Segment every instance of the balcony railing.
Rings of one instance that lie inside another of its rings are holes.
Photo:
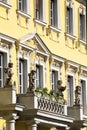
[[[59,103],[55,101],[53,101],[46,99],[37,97],[37,101],[38,105],[37,104],[38,109],[44,110],[49,112],[53,112],[59,114],[66,115],[67,111],[66,108],[67,110],[66,105]]]
[[[45,97],[41,96],[37,96],[39,95],[35,92],[32,93],[31,91],[30,93],[24,94],[18,94],[18,102],[24,105],[25,105],[26,109],[38,109],[49,112],[55,113],[61,115],[59,114],[63,115],[67,115],[67,105],[60,102],[54,101],[52,99]]]

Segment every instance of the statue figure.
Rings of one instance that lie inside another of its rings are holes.
[[[5,70],[3,71],[7,74],[6,83],[5,81],[5,86],[3,87],[12,87],[12,78],[13,74],[12,71],[13,63],[8,63],[8,67],[3,69]]]
[[[81,91],[81,87],[80,86],[76,86],[75,95],[75,105],[80,105],[80,99]]]
[[[63,97],[64,95],[63,96],[63,92],[66,88],[66,85],[65,87],[63,86],[62,85],[62,80],[58,80],[57,83],[57,87],[59,94],[59,96]]]
[[[28,92],[33,92],[35,88],[36,83],[35,78],[36,80],[36,71],[32,70],[31,71],[28,75],[29,77],[29,85]]]

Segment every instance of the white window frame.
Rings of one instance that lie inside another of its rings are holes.
[[[27,14],[29,14],[30,10],[30,0],[25,0],[27,1],[23,0],[25,1],[25,3],[24,7],[22,7],[23,5],[22,0],[18,0],[18,10]],[[21,4],[22,9],[19,9],[19,1]],[[23,10],[23,8],[24,8],[24,9]]]
[[[80,76],[80,82],[82,80],[85,81],[85,88],[86,90],[85,90],[85,95],[86,97],[85,97],[85,101],[84,102],[85,102],[85,105],[87,105],[87,78],[83,76]],[[82,95],[81,95],[81,98],[82,98]],[[81,101],[82,104],[82,101]],[[81,93],[82,94],[82,92]],[[82,90],[82,89],[81,90]],[[82,99],[81,99],[82,100]]]
[[[5,3],[10,4],[10,0],[0,0]]]
[[[52,87],[52,83],[53,85],[52,80],[52,71],[55,71],[57,74],[57,79],[55,80],[59,80],[60,78],[60,68],[58,67],[52,66],[51,69],[51,89]],[[54,89],[57,90],[57,88]],[[58,86],[53,86],[56,87]]]
[[[86,41],[86,12],[85,8],[82,7],[82,9],[80,6],[79,11],[79,32],[80,40],[85,41]],[[84,22],[82,31],[83,35],[83,37],[81,37],[80,22],[80,16],[81,14],[84,18],[84,21],[82,22]]]
[[[27,79],[26,78],[26,83],[23,84],[27,84],[25,86],[21,86],[22,87],[26,87],[21,89],[23,91],[21,93],[25,93],[27,90],[28,85],[29,87],[29,82],[28,75],[30,66],[29,59],[29,55],[25,55],[23,56],[19,51],[18,58],[19,56],[18,61],[18,77],[19,75],[19,61],[20,59],[26,61],[26,67],[27,65],[26,72],[28,72],[23,74],[26,75]],[[19,86],[18,84],[19,88],[18,91],[20,92],[20,84]],[[25,91],[24,92],[24,90],[25,90]]]
[[[46,67],[45,63],[41,61],[39,62],[40,61],[35,61],[35,64],[39,66],[39,65],[42,66],[42,70],[43,74],[42,73],[43,80],[41,81],[43,81],[41,85],[43,86],[40,86],[44,88],[45,86],[45,67]],[[36,87],[38,87],[37,85]]]
[[[3,67],[4,63],[3,60],[4,62],[4,57],[3,53],[0,53],[1,61],[1,67],[0,65],[1,73],[1,80],[0,78],[1,86],[0,87],[3,87],[3,79],[4,77],[3,78],[4,74],[3,71],[4,73],[4,65]]]
[[[56,12],[57,14],[55,16],[57,18],[55,19],[56,20],[56,23],[54,25],[51,23],[51,19],[53,19],[54,22],[54,18],[52,18],[52,16],[50,16],[50,24],[52,27],[57,28],[57,29],[60,28],[60,0],[56,0],[57,3],[57,5],[56,5]],[[51,0],[50,0],[50,10],[52,12],[52,10],[51,10]],[[53,15],[54,15],[54,12]],[[54,17],[54,16],[53,16]]]
[[[68,34],[75,36],[76,35],[75,32],[75,27],[76,29],[75,22],[76,22],[75,17],[75,7],[73,2],[72,1],[68,1],[68,0],[66,2],[66,33],[70,33]],[[71,23],[71,27],[72,27],[70,32],[67,32],[67,8],[68,8],[72,10],[72,15],[71,13],[72,17],[71,15],[72,18],[70,22]]]
[[[44,22],[46,21],[46,8],[45,10],[46,4],[46,0],[41,0],[42,2],[42,8],[40,10],[40,17],[38,19],[36,16],[36,19],[41,21]],[[36,13],[36,10],[35,11]],[[36,14],[35,13],[35,15],[36,15]]]
[[[72,102],[68,101],[69,97],[68,99],[68,81],[67,81],[66,85],[67,83],[66,87],[67,91],[67,102],[68,106],[73,106],[74,105],[75,95],[75,73],[69,72],[69,70],[66,74],[67,76],[67,80],[68,80],[68,76],[71,76],[73,79],[73,86],[72,91],[73,89],[72,97],[70,98]]]
[[[10,53],[9,49],[0,47],[0,53],[4,54],[3,55],[3,59],[5,63],[4,62],[3,70],[5,66],[6,67],[7,67],[9,62],[9,57]],[[2,80],[4,80],[2,82],[2,86],[0,86],[0,87],[4,87],[4,85],[6,77],[5,73],[2,74],[4,75],[4,76]],[[4,70],[2,71],[4,72]]]

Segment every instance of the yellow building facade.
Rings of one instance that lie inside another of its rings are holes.
[[[0,130],[57,130],[86,130],[87,128],[87,78],[87,60],[86,29],[86,0],[1,0],[0,3]]]

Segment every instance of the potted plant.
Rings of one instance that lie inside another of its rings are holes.
[[[48,89],[46,87],[42,89],[42,95],[45,99],[49,99]]]
[[[40,87],[36,87],[35,91],[37,96],[40,97],[42,96],[42,88]]]
[[[54,101],[55,101],[55,92],[52,90],[50,90],[49,95],[51,100]]]

